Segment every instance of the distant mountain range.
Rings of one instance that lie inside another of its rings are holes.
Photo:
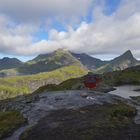
[[[32,60],[31,60],[27,62],[22,66],[18,68],[18,70],[20,73],[29,74],[35,74],[37,73],[51,71],[65,66],[76,65],[82,66],[82,65],[79,60],[72,56],[72,54],[68,51],[61,49],[59,49],[49,54],[42,54],[38,56]]]
[[[19,75],[25,75],[34,74],[42,72],[46,72],[54,70],[60,68],[73,65],[79,66],[82,69],[86,69],[93,72],[98,73],[110,72],[118,70],[123,70],[127,68],[135,66],[140,65],[140,61],[136,60],[130,50],[126,51],[125,53],[118,57],[110,61],[103,61],[99,59],[92,57],[84,53],[80,54],[73,53],[69,51],[63,49],[59,49],[49,54],[43,54],[39,55],[35,58],[34,59],[24,63],[19,60],[15,58],[4,58],[0,60],[0,77],[12,76]]]
[[[19,60],[15,58],[11,58],[5,57],[2,59],[0,59],[0,70],[4,69],[8,69],[15,68],[19,67],[23,65],[23,64],[24,63]]]
[[[71,53],[73,57],[74,57],[80,61],[86,68],[90,70],[94,70],[102,66],[103,65],[107,64],[108,62],[107,61],[103,61],[99,59],[92,57],[84,53],[81,54]]]
[[[29,61],[24,63],[15,58],[14,59],[8,58],[4,58],[0,60],[0,77],[9,77],[7,78],[0,78],[0,100],[3,99],[14,97],[19,95],[28,94],[33,92],[43,86],[47,87],[52,85],[50,84],[56,85],[60,84],[60,89],[68,89],[72,86],[72,89],[79,89],[83,86],[79,83],[82,83],[82,81],[77,80],[77,78],[81,77],[85,75],[90,71],[97,73],[112,72],[103,74],[104,78],[102,87],[104,88],[108,84],[112,85],[114,82],[114,85],[126,83],[129,84],[134,83],[139,83],[140,79],[140,62],[133,57],[131,50],[126,52],[120,56],[110,61],[103,61],[99,59],[94,58],[86,54],[76,54],[66,50],[59,49],[49,54],[42,54],[33,59]],[[72,80],[72,82],[68,80],[72,78],[76,78],[76,82]],[[122,71],[117,71],[115,70],[124,70]],[[66,80],[69,82],[63,82]],[[49,87],[54,89],[54,87]],[[61,86],[62,81],[63,83]],[[110,76],[110,78],[107,77]]]

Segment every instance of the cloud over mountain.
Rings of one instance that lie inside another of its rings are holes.
[[[105,4],[106,0],[100,0],[100,4],[95,0],[77,0],[73,2],[72,0],[51,0],[53,1],[45,0],[38,1],[30,0],[32,1],[20,0],[12,0],[13,4],[8,5],[9,0],[2,0],[0,3],[0,25],[2,30],[0,30],[0,52],[11,54],[20,55],[33,55],[43,53],[51,52],[58,48],[66,48],[72,51],[82,53],[80,52],[85,52],[92,55],[101,54],[120,54],[128,49],[132,50],[132,51],[137,58],[140,58],[140,51],[139,47],[140,41],[140,29],[139,31],[140,23],[140,0],[134,0],[133,1],[127,0],[121,0],[116,10],[112,11],[109,15],[105,12],[108,8]],[[50,21],[50,25],[51,23],[58,20],[67,29],[63,30],[59,30],[51,26],[47,31],[50,33],[46,33],[46,38],[40,39],[36,39],[39,37],[34,35],[35,33],[39,32],[41,28],[48,28],[47,22]],[[91,22],[87,22],[84,18],[86,18],[90,8],[93,20]],[[71,22],[72,22],[79,26],[76,29]],[[93,6],[91,10],[91,5]],[[36,21],[34,23],[31,21]]]

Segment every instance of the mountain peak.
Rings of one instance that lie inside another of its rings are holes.
[[[8,57],[4,57],[1,59],[11,59]]]
[[[122,70],[127,68],[130,67],[134,66],[138,64],[138,62],[134,57],[130,50],[127,51],[120,56],[112,60],[110,64],[113,68],[115,70]]]
[[[113,60],[113,62],[117,63],[115,62],[129,61],[127,60],[132,61],[137,61],[134,57],[131,51],[129,50],[127,50],[127,51],[118,57]]]
[[[67,53],[69,52],[67,49],[63,48],[59,48],[53,52],[56,53],[60,53],[58,54]]]
[[[132,52],[129,50],[127,50],[123,55],[133,56]]]
[[[5,58],[0,59],[0,70],[4,69],[8,69],[20,67],[22,64],[23,66],[23,62],[22,62],[19,60],[15,58],[3,57]]]
[[[0,62],[4,63],[5,62],[6,62],[11,63],[9,62],[16,63],[21,63],[23,62],[16,58],[2,57],[4,58],[0,59]]]
[[[59,48],[54,51],[67,51],[67,49],[65,48]]]
[[[9,61],[13,60],[13,58],[5,57],[4,57],[0,60],[3,61]]]
[[[136,60],[133,55],[131,51],[129,50],[128,50],[120,56],[117,58],[120,58],[124,60]]]

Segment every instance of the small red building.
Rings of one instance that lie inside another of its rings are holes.
[[[96,88],[98,83],[101,81],[101,78],[99,74],[94,74],[90,72],[91,73],[87,73],[89,74],[85,75],[84,79],[84,83],[85,87],[92,89],[92,88]]]

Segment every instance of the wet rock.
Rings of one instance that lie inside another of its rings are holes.
[[[117,89],[113,87],[109,87],[105,89],[103,89],[104,94],[105,93],[109,93],[108,92],[116,90]]]
[[[140,89],[136,89],[133,91],[140,91]]]
[[[20,110],[22,115],[26,118],[28,118],[28,123],[32,125],[32,124],[36,123],[46,116],[47,115],[49,115],[50,111],[58,110],[61,109],[65,108],[66,109],[73,109],[77,112],[84,115],[85,114],[87,114],[86,110],[76,110],[80,107],[82,107],[90,105],[100,105],[107,103],[112,103],[114,104],[119,102],[117,101],[122,99],[116,99],[116,96],[108,94],[105,94],[101,92],[94,91],[90,91],[86,92],[85,90],[81,91],[77,90],[72,90],[74,91],[70,91],[50,92],[45,92],[41,94],[33,94],[29,96],[23,96],[23,98],[16,98],[16,100],[14,99],[15,100],[11,102],[7,102],[4,104],[2,104],[4,109],[4,107],[16,109]],[[49,126],[52,128],[59,127],[57,121],[56,123],[52,122],[53,123]],[[67,118],[60,117],[65,121]],[[91,97],[91,99],[87,99],[87,97]]]
[[[88,93],[81,93],[80,96],[84,98],[86,98],[88,95]]]
[[[55,97],[56,102],[57,101],[62,100],[64,99],[61,97]]]
[[[27,99],[29,100],[25,101],[26,104],[32,103],[32,100],[31,99]]]
[[[39,95],[34,95],[32,98],[33,102],[39,101],[40,99]]]
[[[97,99],[93,97],[89,97],[89,95],[86,99],[90,100],[94,100],[93,101]]]
[[[128,140],[132,139],[135,140],[139,140],[140,136],[139,130],[140,126],[137,125],[133,123],[133,119],[132,117],[136,114],[133,114],[133,112],[135,109],[122,103],[116,105],[108,104],[104,104],[104,106],[97,105],[93,105],[80,108],[76,110],[70,109],[63,109],[51,112],[51,113],[42,119],[31,129],[27,133],[27,131],[22,134],[19,139],[22,140],[46,140],[46,138],[49,140],[94,140],[92,139],[99,140],[112,140],[112,138],[115,140]],[[132,115],[128,115],[131,114],[132,112]],[[130,137],[131,134],[131,139]]]

